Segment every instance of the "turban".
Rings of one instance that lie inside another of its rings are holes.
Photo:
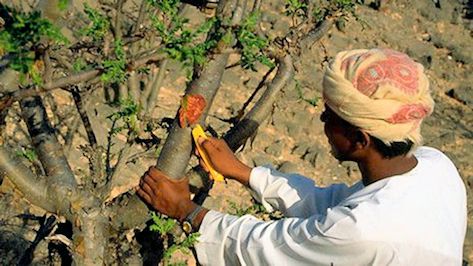
[[[326,105],[344,120],[382,141],[389,146],[391,142],[410,140],[417,146],[421,144],[422,138],[420,131],[420,126],[423,119],[432,113],[434,104],[429,88],[429,82],[422,65],[415,62],[405,54],[390,49],[374,49],[368,50],[361,49],[339,52],[326,70],[323,80],[323,97]]]

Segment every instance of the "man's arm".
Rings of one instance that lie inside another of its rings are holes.
[[[201,138],[199,140],[202,147],[207,154],[214,168],[228,178],[233,179],[252,189],[253,195],[257,200],[263,204],[268,211],[281,210],[286,217],[308,217],[315,214],[325,215],[326,209],[337,205],[342,200],[359,188],[358,186],[350,188],[344,184],[333,185],[325,188],[316,187],[313,180],[296,174],[284,174],[268,167],[257,167],[252,169],[239,160],[230,149],[224,140],[213,138],[209,138],[205,140]]]
[[[270,222],[262,222],[249,215],[238,217],[204,209],[199,212],[192,222],[194,228],[199,228],[200,236],[196,248],[200,263],[215,265],[233,264],[252,265],[269,265],[275,262],[283,262],[288,265],[301,264],[331,264],[328,262],[335,262],[352,266],[353,256],[357,256],[358,264],[369,264],[368,259],[373,257],[372,250],[367,251],[356,239],[359,235],[356,224],[356,219],[349,208],[339,206],[326,211],[326,215],[313,215],[307,218],[287,218]],[[198,207],[191,201],[187,179],[175,180],[170,179],[158,170],[152,167],[143,177],[137,192],[143,199],[159,212],[182,221]],[[366,251],[369,256],[365,257]]]
[[[248,215],[242,217],[238,217],[213,211],[209,211],[206,215],[201,226],[199,240],[195,247],[197,252],[199,262],[203,265],[370,265],[379,247],[374,244],[359,241],[361,233],[357,230],[356,221],[353,216],[347,215],[348,209],[331,209],[326,217],[314,216],[307,218],[287,218],[276,221],[264,222]],[[378,256],[379,265],[387,265],[391,256]]]
[[[315,215],[326,215],[327,209],[335,207],[344,199],[356,191],[362,188],[362,183],[358,183],[349,188],[346,184],[336,184],[326,187],[317,187],[312,179],[296,174],[285,174],[268,167],[257,167],[252,170],[249,184],[252,190],[253,197],[258,201],[269,211],[279,210],[287,217],[296,217],[303,218]]]

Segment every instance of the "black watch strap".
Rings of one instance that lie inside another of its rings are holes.
[[[203,209],[203,207],[199,205],[197,205],[197,207],[190,213],[187,216],[184,220],[182,224],[183,231],[188,234],[193,233],[194,231],[193,222],[196,217]]]

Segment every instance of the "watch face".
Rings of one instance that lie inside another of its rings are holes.
[[[182,224],[182,228],[185,233],[189,234],[191,233],[193,229],[191,223],[187,222],[189,221],[184,221]]]

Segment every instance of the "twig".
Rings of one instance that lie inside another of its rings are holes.
[[[115,6],[116,11],[114,27],[114,31],[115,39],[117,40],[121,40],[122,38],[122,28],[121,30],[122,24],[122,10],[124,2],[124,0],[117,0],[116,7]]]
[[[68,154],[70,150],[71,150],[73,141],[73,138],[78,128],[80,123],[80,119],[78,116],[74,116],[70,127],[65,137],[64,136],[65,146],[66,147],[65,149]]]
[[[137,33],[140,29],[140,28],[143,23],[146,12],[147,6],[147,0],[142,0],[141,3],[137,19],[132,31],[132,35]]]
[[[139,81],[137,72],[133,70],[132,72],[131,70],[128,80],[128,91],[129,95],[133,100],[133,101],[138,103],[139,101],[139,96],[140,90],[139,85],[140,87],[140,81]]]
[[[81,94],[78,90],[77,88],[73,88],[71,92],[74,101],[78,112],[84,126],[87,136],[89,143],[92,147],[92,148],[96,148],[97,146],[97,140],[94,132],[91,125],[86,109],[86,105],[83,101]]]
[[[254,4],[252,10],[252,12],[256,12],[260,10],[261,6],[261,2],[263,1],[259,0],[254,0]]]
[[[130,151],[133,145],[133,141],[130,139],[128,139],[124,147],[120,150],[117,162],[113,168],[112,172],[111,173],[107,179],[108,184],[109,183],[115,179],[118,173],[119,173],[123,166],[128,160]]]
[[[86,71],[53,80],[49,84],[45,84],[44,86],[37,88],[31,85],[22,90],[18,90],[0,99],[0,110],[9,107],[12,103],[20,100],[27,97],[39,95],[46,92],[56,89],[62,88],[80,83],[89,81],[97,77],[104,72],[102,68],[96,68],[98,69],[90,70]],[[140,58],[133,62],[131,62],[127,65],[127,69],[131,71],[132,70],[143,65],[157,62],[163,59],[167,55],[161,54],[153,54]]]
[[[154,108],[156,104],[158,95],[165,75],[168,62],[168,59],[165,59],[160,62],[159,67],[159,71],[156,77],[153,82],[152,86],[150,86],[150,91],[145,91],[143,92],[143,96],[147,99],[146,103],[146,107],[145,109],[147,114],[151,112]]]
[[[114,131],[117,121],[116,119],[113,119],[112,123],[111,128],[107,136],[107,140],[106,159],[106,163],[105,161],[106,168],[106,172],[107,176],[109,176],[111,171],[111,148],[113,144],[112,142],[112,138],[114,133]]]
[[[332,26],[333,24],[333,20],[331,19],[325,19],[319,26],[312,30],[305,36],[303,38],[300,43],[301,43],[301,47],[307,49],[312,47],[314,43],[321,39],[329,30]]]

